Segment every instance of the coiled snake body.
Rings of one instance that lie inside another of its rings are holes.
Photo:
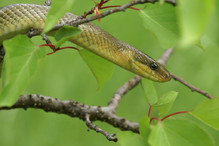
[[[165,68],[150,57],[132,46],[119,40],[108,33],[101,28],[91,23],[87,23],[78,26],[83,31],[78,35],[73,37],[68,41],[70,41],[114,63],[134,73],[146,78],[156,81],[161,82],[165,82],[170,80],[170,75]],[[0,46],[4,40],[11,38],[18,34],[27,34],[31,29],[38,30],[43,30],[45,23],[45,19],[50,7],[46,6],[31,4],[14,4],[0,8]],[[77,18],[77,16],[68,12],[66,15],[59,20],[57,24],[66,24],[69,20],[73,20]]]

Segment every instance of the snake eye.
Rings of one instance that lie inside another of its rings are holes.
[[[156,63],[152,62],[151,64],[150,62],[150,67],[152,70],[156,70],[158,67],[158,65]]]

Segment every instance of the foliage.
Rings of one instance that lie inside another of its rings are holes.
[[[148,7],[143,10],[142,10],[140,14],[144,22],[144,26],[152,32],[156,37],[159,41],[162,47],[166,49],[171,47],[176,46],[177,43],[179,39],[179,35],[176,18],[177,18],[176,13],[176,9],[172,6],[167,4],[163,4],[161,5],[158,3],[154,3],[156,4],[149,4],[146,6]]]
[[[155,104],[158,100],[157,93],[155,88],[153,84],[153,81],[147,79],[143,79],[141,80],[141,84],[145,97],[146,97],[146,101],[147,101],[149,105],[151,105]]]
[[[192,115],[203,122],[215,129],[219,130],[219,117],[217,116],[219,112],[219,106],[218,108],[219,103],[219,99],[215,99],[213,100],[209,100],[205,101],[200,104],[192,111],[191,112]]]
[[[202,128],[198,124],[184,118],[179,119],[171,118],[168,119],[165,117],[161,119],[156,118],[157,123],[152,123],[153,118],[148,117],[144,117],[140,122],[140,133],[143,139],[145,144],[149,144],[153,146],[157,146],[192,145],[214,145],[214,141],[212,139],[211,135]],[[218,99],[211,99],[213,100],[208,100],[201,103],[193,110],[189,113],[199,120],[216,129],[217,131],[219,126],[218,117],[219,110],[218,105]],[[177,95],[177,93],[173,91],[167,93],[162,97],[160,99],[157,103],[153,104],[152,103],[152,107],[158,108],[161,116],[165,115],[170,109]]]
[[[114,66],[112,63],[96,55],[91,52],[84,49],[80,51],[80,54],[83,59],[87,64],[89,68],[90,68],[98,83],[98,89],[100,90],[104,85],[110,78],[113,72]]]
[[[55,37],[55,38],[57,42],[55,46],[57,48],[61,46],[61,45],[67,41],[72,37],[76,35],[81,33],[81,30],[77,28],[69,26],[64,26],[56,32]]]
[[[218,24],[219,12],[219,0],[192,0],[181,0],[177,8],[165,3],[146,4],[145,8],[141,7],[142,11],[137,13],[128,9],[125,14],[121,13],[109,16],[101,20],[98,24],[117,37],[139,48],[149,48],[146,50],[142,50],[157,58],[163,52],[162,48],[176,47],[175,53],[169,61],[167,67],[172,72],[183,77],[189,82],[208,91],[217,98],[219,94],[218,86],[219,78],[219,71],[216,63],[219,62],[218,53],[218,49],[219,45],[218,40],[219,28]],[[69,50],[58,52],[45,58],[41,64],[37,63],[45,56],[44,50],[33,45],[42,43],[41,38],[34,38],[34,44],[30,40],[25,37],[19,36],[3,43],[6,50],[6,60],[2,75],[2,88],[0,100],[1,105],[11,105],[17,98],[19,94],[28,93],[32,93],[45,94],[51,96],[76,100],[87,104],[104,105],[108,101],[106,97],[110,97],[120,85],[134,75],[116,66],[113,74],[113,65],[107,61],[104,61],[93,54],[85,50],[81,50],[79,55]],[[218,117],[219,113],[218,108],[218,99],[204,101],[201,95],[195,94],[173,81],[164,84],[154,83],[147,80],[142,80],[142,89],[138,87],[132,92],[126,96],[118,111],[120,115],[132,119],[136,121],[140,119],[140,136],[135,135],[133,142],[133,134],[119,133],[119,143],[127,145],[130,141],[137,145],[147,144],[154,145],[188,145],[188,143],[195,145],[219,145],[218,128]],[[0,125],[3,125],[0,134],[0,145],[23,145],[28,143],[28,145],[59,145],[65,143],[65,145],[100,145],[119,145],[107,142],[103,136],[95,133],[96,132],[85,133],[86,128],[82,122],[74,119],[41,113],[36,112],[31,110],[25,114],[21,111],[7,112],[0,111]],[[75,1],[66,0],[66,2],[61,1],[56,3],[48,18],[47,23],[49,23],[44,31],[50,30],[60,17],[67,11],[71,11],[77,14],[81,14],[93,7],[93,3],[89,1]],[[154,119],[150,124],[150,119],[153,115],[160,119],[172,112],[190,110],[188,114],[173,116],[157,122]],[[22,2],[18,0],[1,2],[0,6]],[[152,105],[152,113],[150,118],[145,113],[149,104]],[[98,82],[100,90],[96,92],[96,82],[89,70],[89,67]],[[106,125],[103,125],[103,129],[112,129]],[[124,0],[117,3],[120,4],[129,2]],[[44,0],[40,0],[36,2],[41,5]],[[22,3],[31,2],[28,0],[23,0]],[[204,48],[204,51],[196,47],[197,46]],[[146,95],[146,103],[143,96]],[[36,144],[35,138],[39,140]],[[39,66],[37,70],[35,66]]]
[[[170,91],[168,92],[161,96],[161,97],[158,102],[153,105],[154,108],[159,110],[161,116],[163,116],[167,114],[170,110],[171,109],[174,102],[178,94],[179,93],[174,91]]]
[[[19,96],[23,91],[26,87],[28,83],[28,81],[33,75],[35,71],[40,60],[45,57],[45,51],[34,45],[26,36],[19,35],[14,38],[5,41],[3,45],[5,49],[5,55],[6,53],[4,60],[2,76],[2,88],[3,88],[0,95],[0,106],[12,106],[16,101]]]
[[[50,11],[49,12],[47,16],[46,22],[44,23],[46,23],[44,29],[42,33],[43,34],[47,32],[53,28],[54,26],[58,21],[65,13],[69,12],[73,5],[74,4],[74,0],[65,0],[61,1],[57,0],[53,0]],[[60,8],[61,5],[64,8]]]
[[[149,144],[153,146],[173,146],[178,145],[176,146],[193,145],[197,145],[204,146],[208,145],[209,146],[213,146],[214,144],[211,138],[211,136],[202,129],[196,124],[188,120],[172,119],[173,120],[169,120],[162,122],[158,122],[157,125],[152,126],[151,134],[149,136]]]

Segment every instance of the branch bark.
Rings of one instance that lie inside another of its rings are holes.
[[[31,94],[27,95],[21,95],[18,100],[13,106],[9,107],[0,107],[0,110],[8,110],[20,108],[26,109],[31,108],[37,109],[41,109],[47,112],[52,112],[60,114],[64,114],[69,116],[72,117],[79,117],[77,118],[84,120],[82,121],[86,121],[86,116],[89,115],[89,119],[92,121],[103,121],[112,125],[115,127],[125,131],[131,131],[135,133],[139,133],[138,127],[139,129],[139,127],[138,123],[130,121],[124,118],[118,116],[114,114],[110,111],[108,107],[95,106],[91,106],[76,102],[77,101],[69,100],[62,100],[55,98],[49,97],[42,95],[34,94]]]
[[[108,140],[117,141],[113,134],[109,134],[98,127],[93,125],[91,121],[95,121],[97,120],[106,122],[122,130],[127,130],[131,131],[135,133],[139,133],[139,127],[138,123],[130,121],[124,118],[120,117],[115,114],[117,108],[123,96],[129,91],[133,88],[137,86],[141,79],[142,78],[138,76],[135,77],[126,83],[117,90],[112,99],[109,103],[107,107],[93,106],[82,104],[72,100],[60,100],[56,98],[48,97],[41,95],[34,94],[26,95],[21,95],[18,100],[13,106],[9,107],[0,107],[0,110],[9,110],[19,108],[27,109],[28,108],[32,108],[41,109],[47,112],[53,112],[67,115],[73,117],[77,117],[85,121],[89,128],[101,133],[105,136]],[[75,21],[70,21],[69,24],[75,26],[95,20],[109,15],[117,12],[124,11],[128,8],[134,5],[148,2],[152,3],[158,0],[136,0],[117,8],[110,10],[108,10],[98,15],[93,16],[88,18],[82,18]],[[28,37],[32,37],[41,33],[41,31],[31,29],[27,35]],[[51,0],[50,0],[44,5],[51,5]],[[63,26],[57,26],[53,29],[58,29]]]
[[[207,93],[207,92],[197,88],[194,86],[190,84],[181,78],[176,76],[177,75],[171,74],[172,78],[177,81],[178,81],[184,85],[191,89],[192,93],[193,91],[196,92],[197,92],[210,99],[211,99],[215,98]]]
[[[94,130],[103,134],[107,139],[115,142],[117,140],[114,136],[114,134],[109,134],[98,127],[92,124],[91,121],[103,121],[115,127],[125,131],[131,131],[135,133],[139,133],[139,124],[135,122],[130,121],[122,117],[117,116],[116,114],[116,110],[123,96],[129,91],[138,85],[141,79],[141,77],[139,76],[135,76],[127,82],[122,85],[115,93],[110,101],[109,100],[108,106],[104,107],[98,106],[91,106],[79,103],[75,101],[71,100],[62,100],[55,98],[49,97],[42,95],[33,94],[27,95],[21,95],[18,100],[13,106],[9,107],[0,107],[0,110],[8,110],[20,108],[26,109],[30,108],[41,109],[47,112],[53,112],[67,115],[71,117],[77,117],[81,119],[86,122],[86,123],[89,128]],[[160,61],[164,63],[165,64],[169,56],[171,55],[172,51],[165,51],[165,52],[161,58]]]
[[[128,2],[130,3],[125,4],[120,7],[112,9],[107,10],[102,13],[98,14],[99,15],[92,16],[87,18],[79,17],[80,19],[75,21],[75,19],[72,23],[71,21],[68,23],[74,26],[77,26],[81,24],[85,23],[98,19],[105,17],[111,14],[119,12],[123,12],[127,9],[135,5],[149,3],[154,3],[160,1],[158,0],[134,0],[132,1]],[[176,4],[176,0],[165,0],[166,3],[169,3],[173,5],[174,7]]]
[[[102,134],[110,141],[118,142],[117,141],[118,139],[114,137],[116,134],[110,134],[107,132],[101,129],[97,126],[93,124],[90,120],[90,115],[87,114],[86,116],[85,114],[86,124],[88,127],[89,128],[88,131],[91,129],[95,130],[96,132],[100,132]]]
[[[154,3],[160,1],[158,0],[135,0],[133,1],[128,2],[130,3],[125,4],[120,7],[115,8],[113,9],[109,9],[103,12],[104,13],[97,14],[97,15],[86,18],[82,17],[80,17],[84,15],[79,16],[78,19],[74,20],[70,20],[64,25],[69,25],[77,27],[79,25],[93,21],[107,16],[111,14],[119,12],[123,12],[130,7],[134,6],[135,5],[149,3]],[[27,34],[30,38],[31,37],[42,34],[41,33],[41,31],[37,30],[32,30]],[[173,5],[174,7],[177,3],[176,2],[176,0],[165,0],[166,3],[169,3]],[[64,26],[62,25],[56,25],[53,29],[53,30],[57,30]],[[50,0],[46,2],[45,5],[49,5],[51,4],[51,0]]]
[[[125,131],[131,131],[135,133],[139,133],[139,124],[135,122],[130,121],[122,117],[117,116],[116,114],[116,110],[119,105],[120,102],[125,94],[137,86],[141,80],[141,76],[135,76],[127,82],[122,85],[115,93],[110,101],[109,100],[108,106],[104,107],[98,106],[91,106],[76,102],[77,101],[69,100],[61,100],[56,98],[48,97],[41,95],[34,94],[26,95],[21,95],[18,100],[13,106],[9,107],[0,107],[0,110],[8,110],[20,108],[26,109],[30,108],[41,109],[47,112],[51,112],[68,115],[68,116],[72,117],[76,117],[85,121],[87,125],[89,128],[101,133],[102,134],[109,140],[113,141],[117,141],[114,134],[110,134],[105,131],[94,125],[91,121],[102,121],[107,123],[115,127]],[[170,49],[166,50],[162,56],[161,59],[157,60],[162,64],[165,65],[173,50],[171,47]]]
[[[89,128],[101,133],[109,140],[113,141],[117,141],[117,138],[114,138],[115,134],[110,134],[93,124],[92,121],[102,121],[122,130],[131,131],[135,133],[139,133],[139,127],[138,123],[130,121],[122,117],[116,116],[116,110],[118,107],[120,102],[125,94],[137,86],[141,80],[141,76],[135,76],[127,82],[122,85],[115,93],[112,98],[108,103],[108,106],[103,107],[97,106],[91,106],[87,105],[71,100],[61,100],[56,98],[48,97],[41,95],[34,94],[26,95],[21,95],[18,100],[13,106],[9,107],[0,107],[0,110],[9,110],[19,108],[25,109],[30,108],[41,109],[47,112],[52,112],[67,115],[71,117],[77,117],[81,119],[86,122],[86,124]],[[93,16],[86,18],[81,18],[75,21],[69,21],[69,24],[76,26],[85,23],[107,16],[113,13],[124,11],[128,8],[138,4],[153,3],[159,0],[134,0],[120,7],[114,9],[108,10],[98,15]],[[180,82],[188,87],[193,91],[195,91],[211,99],[214,98],[207,93],[193,86],[186,82],[182,79],[172,74],[172,78]],[[173,50],[174,49],[170,48],[163,54],[161,58],[158,62],[165,66],[167,61]],[[28,34],[29,38],[35,35],[38,35],[42,32],[35,32],[30,31]],[[175,6],[176,4],[175,0],[165,0],[165,2],[170,3]],[[53,29],[58,29],[63,26],[57,26]]]

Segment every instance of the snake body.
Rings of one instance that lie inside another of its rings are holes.
[[[161,82],[165,82],[170,80],[170,75],[166,69],[160,64],[147,55],[130,45],[119,40],[108,33],[101,28],[91,23],[86,23],[78,26],[82,31],[80,34],[73,37],[68,41],[70,41],[114,63],[134,73],[146,78],[156,81]],[[27,34],[31,29],[38,30],[43,30],[45,23],[46,16],[48,12],[50,7],[41,5],[29,4],[14,4],[0,8],[0,46],[4,40],[11,38],[18,34]],[[77,16],[71,13],[68,13],[58,21],[57,25],[63,25],[70,21],[68,20],[73,20],[77,18]]]

